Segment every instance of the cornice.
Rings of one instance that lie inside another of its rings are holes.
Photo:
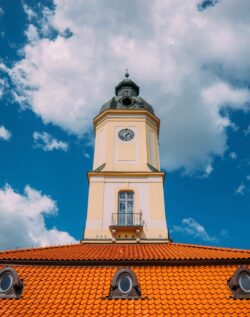
[[[92,171],[87,173],[88,181],[89,181],[91,176],[95,176],[112,177],[153,177],[161,177],[163,180],[164,183],[166,173],[164,172],[143,172],[145,171],[139,172],[117,171]]]
[[[250,258],[238,258],[232,259],[197,259],[183,260],[179,259],[173,260],[102,260],[51,260],[41,259],[37,260],[27,259],[16,259],[0,260],[0,265],[14,265],[37,266],[76,266],[80,267],[93,266],[110,266],[126,266],[130,267],[135,266],[172,266],[210,266],[243,265],[250,265]]]
[[[144,115],[149,119],[153,121],[157,126],[158,130],[158,134],[159,133],[160,123],[160,119],[156,116],[147,110],[143,109],[129,109],[131,110],[123,109],[108,109],[94,117],[93,121],[94,131],[96,128],[97,124],[99,124],[105,120],[107,116],[114,115],[116,116],[117,115],[121,116],[122,115],[129,117],[133,117],[136,115]]]

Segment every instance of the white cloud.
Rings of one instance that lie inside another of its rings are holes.
[[[237,159],[237,154],[234,152],[230,152],[229,154],[230,158],[234,160],[235,159]]]
[[[71,0],[55,0],[56,9],[54,15],[46,8],[41,27],[42,34],[48,34],[52,27],[62,33],[56,39],[42,38],[31,24],[26,32],[30,42],[23,49],[24,58],[16,63],[14,67],[7,70],[16,85],[16,95],[23,106],[30,105],[31,109],[42,118],[45,123],[51,122],[70,132],[81,136],[88,131],[92,123],[92,117],[97,114],[102,104],[112,96],[113,89],[120,79],[125,68],[128,67],[134,80],[142,87],[142,96],[154,105],[156,113],[161,119],[161,161],[163,166],[169,170],[182,168],[187,172],[204,171],[207,166],[212,166],[214,156],[222,156],[227,148],[227,129],[234,126],[229,117],[222,113],[222,109],[241,109],[248,112],[250,96],[246,83],[249,79],[250,63],[250,21],[247,13],[250,9],[250,0],[220,1],[211,8],[203,11],[197,10],[197,0],[158,0],[154,1],[142,0],[128,2],[119,2],[112,0],[106,2]],[[70,37],[64,37],[65,30],[69,30],[74,34]],[[234,86],[235,81],[240,85]]]
[[[6,82],[2,79],[0,77],[0,100],[3,95],[4,91],[6,87]]]
[[[220,237],[223,239],[230,239],[230,236],[227,230],[223,229],[222,229],[220,233]]]
[[[239,90],[229,86],[228,84],[220,82],[205,89],[204,89],[203,93],[203,97],[205,101],[208,105],[210,107],[217,107],[221,105],[225,105],[237,108],[237,107],[242,108],[242,104],[246,103],[250,98],[249,90],[247,89],[243,89]]]
[[[11,132],[8,130],[2,125],[0,127],[0,139],[2,138],[3,140],[8,141],[11,137]]]
[[[30,24],[27,29],[26,32],[26,36],[28,40],[34,44],[35,44],[35,42],[39,40],[39,35],[36,27],[32,24]]]
[[[4,10],[0,7],[0,16],[4,14]]]
[[[246,186],[242,183],[236,188],[235,193],[235,195],[239,195],[243,196],[244,195],[246,190]]]
[[[214,168],[210,165],[212,164],[208,164],[205,169],[205,172],[203,176],[206,177],[207,177],[212,173],[213,169]]]
[[[208,234],[205,228],[205,227],[200,224],[195,220],[192,218],[186,218],[182,219],[182,225],[180,226],[173,226],[171,232],[175,232],[184,234],[189,235],[202,240],[205,241],[214,241],[214,243],[217,239]]]
[[[250,175],[247,175],[246,178],[249,182],[250,180]]]
[[[1,249],[20,247],[53,245],[71,243],[76,242],[76,240],[66,232],[58,230],[57,228],[47,229],[45,221],[45,216],[52,215],[56,215],[57,211],[56,202],[49,197],[34,189],[27,185],[24,190],[23,194],[16,192],[7,184],[4,188],[0,189],[0,241]]]
[[[84,153],[83,156],[88,159],[90,158],[90,155],[88,153]]]
[[[43,149],[45,151],[50,151],[57,150],[68,151],[68,145],[66,142],[60,141],[52,137],[49,133],[43,132],[42,133],[35,131],[33,134],[34,143],[34,147]]]
[[[246,130],[244,130],[245,137],[246,136],[250,134],[250,124]]]
[[[38,18],[37,17],[37,15],[31,7],[24,3],[23,4],[23,8],[30,22],[32,19]]]

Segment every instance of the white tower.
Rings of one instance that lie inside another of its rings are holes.
[[[165,216],[164,195],[163,187],[165,174],[160,169],[158,142],[160,122],[159,118],[155,116],[153,108],[139,95],[139,87],[130,79],[127,72],[123,81],[116,86],[115,91],[116,96],[103,105],[99,114],[94,119],[95,145],[93,171],[88,173],[89,187],[89,192],[87,218],[83,242],[95,241],[132,242],[151,242],[168,240],[168,233]]]

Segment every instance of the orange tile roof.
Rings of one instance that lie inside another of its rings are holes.
[[[142,261],[155,260],[197,260],[242,259],[250,259],[250,250],[245,250],[222,248],[173,243],[158,244],[154,243],[150,244],[100,244],[82,243],[72,245],[48,247],[40,248],[5,251],[0,252],[0,260],[66,260],[78,261],[111,260],[126,260],[130,261],[135,260]]]
[[[233,274],[237,266],[167,266],[131,267],[137,275],[141,287],[142,295],[147,299],[131,300],[127,299],[109,300],[102,298],[109,295],[109,289],[112,278],[118,267],[75,267],[41,266],[21,266],[14,266],[20,277],[24,279],[24,289],[22,298],[18,300],[0,299],[0,317],[23,316],[27,317],[58,316],[89,316],[93,317],[110,316],[128,317],[133,316],[165,316],[178,317],[182,316],[209,317],[220,317],[224,316],[233,317],[250,317],[250,300],[233,299],[227,285],[227,281]]]

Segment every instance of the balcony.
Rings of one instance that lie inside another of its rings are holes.
[[[141,213],[113,213],[112,216],[111,222],[111,226],[124,227],[134,227],[143,226],[142,215]]]
[[[140,232],[141,234],[143,228],[144,222],[142,219],[142,214],[141,212],[139,213],[113,213],[112,216],[111,223],[110,227],[109,227],[112,233],[114,241],[115,240],[124,237],[126,238],[124,239],[132,239],[136,238],[137,241],[141,240],[140,239]]]

